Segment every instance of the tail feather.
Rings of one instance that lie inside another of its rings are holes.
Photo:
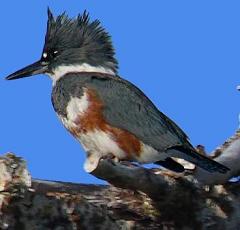
[[[230,170],[229,168],[209,158],[198,153],[193,149],[188,147],[182,146],[175,146],[168,149],[169,151],[174,150],[175,150],[182,153],[180,157],[202,168],[203,169],[212,173],[217,172],[225,174],[226,173]],[[180,155],[176,154],[176,158],[177,157]]]

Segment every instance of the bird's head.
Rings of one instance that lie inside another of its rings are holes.
[[[58,79],[68,72],[102,72],[116,75],[118,66],[114,55],[115,53],[112,44],[111,39],[107,32],[101,26],[99,21],[97,20],[90,22],[88,13],[85,12],[74,19],[71,19],[64,13],[54,18],[49,8],[48,10],[48,17],[47,30],[45,38],[45,42],[42,54],[40,60],[8,76],[6,79],[11,80],[39,74],[47,74],[56,81]]]

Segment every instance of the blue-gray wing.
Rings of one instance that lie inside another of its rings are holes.
[[[168,148],[178,145],[187,144],[189,145],[188,139],[185,133],[172,121],[157,109],[151,101],[146,97],[142,91],[128,81],[116,77],[92,76],[88,86],[94,88],[103,102],[104,106],[104,116],[107,122],[112,126],[126,130],[133,134],[143,142],[160,151],[164,151]]]

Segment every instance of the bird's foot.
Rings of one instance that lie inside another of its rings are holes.
[[[139,164],[133,162],[127,161],[120,161],[121,164],[126,166],[129,167],[139,167]]]
[[[110,153],[108,154],[107,154],[101,157],[101,160],[110,160],[114,162],[114,163],[118,163],[120,161],[119,158],[118,158],[112,154]]]
[[[130,162],[131,161],[121,160],[117,157],[110,153],[108,154],[107,154],[101,157],[101,160],[110,160],[113,164],[118,163],[119,163],[128,167],[136,167],[140,166],[136,163]]]

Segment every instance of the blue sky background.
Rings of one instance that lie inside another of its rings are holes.
[[[47,5],[51,8],[55,15],[65,11],[71,16],[75,16],[86,8],[89,12],[92,19],[99,19],[107,30],[112,36],[120,66],[120,75],[134,83],[144,91],[162,111],[178,123],[189,136],[193,144],[203,144],[210,152],[227,138],[232,135],[238,126],[239,101],[240,96],[236,89],[240,79],[240,1],[234,1],[135,1],[101,1],[97,0],[85,1],[76,0],[66,1],[52,1],[48,0],[34,1],[17,1],[9,0],[0,2],[0,14],[1,30],[0,43],[1,57],[0,101],[1,105],[0,122],[0,153],[12,151],[27,160],[31,175],[36,178],[87,183],[103,183],[82,170],[85,155],[79,143],[66,131],[58,120],[52,107],[50,98],[51,92],[51,82],[49,78],[43,75],[10,82],[4,80],[4,76],[35,61],[40,58],[46,29],[47,13]]]

